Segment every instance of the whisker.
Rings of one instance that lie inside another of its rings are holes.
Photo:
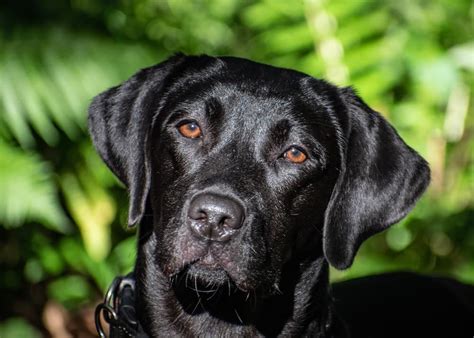
[[[188,288],[188,283],[187,285],[189,275],[190,274],[186,273],[185,278],[185,287]]]
[[[171,324],[172,325],[176,323],[183,315],[183,313],[181,310]]]
[[[234,307],[234,311],[241,324],[243,324],[243,322],[240,316],[235,308]]]
[[[214,293],[209,297],[207,299],[208,301],[214,297],[219,291],[219,288],[216,288]]]
[[[194,279],[194,285],[195,289],[194,289],[198,298],[200,299],[200,296],[199,291],[197,285],[197,277],[195,274]]]
[[[201,298],[199,297],[197,302],[196,303],[195,307],[194,308],[191,313],[191,315],[194,315],[195,312],[198,307],[201,303]]]

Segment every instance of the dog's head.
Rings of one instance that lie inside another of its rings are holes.
[[[130,195],[129,225],[139,224],[146,211],[153,214],[153,236],[157,239],[153,260],[168,278],[185,271],[204,283],[222,283],[230,280],[243,291],[278,283],[283,266],[290,260],[301,262],[325,255],[330,264],[340,269],[350,266],[357,250],[364,240],[398,221],[408,213],[429,182],[429,169],[424,160],[402,141],[394,129],[377,113],[372,110],[349,88],[342,89],[295,71],[268,66],[237,58],[178,55],[158,65],[142,70],[121,85],[108,90],[95,98],[89,110],[89,126],[95,145],[105,162],[127,187]]]

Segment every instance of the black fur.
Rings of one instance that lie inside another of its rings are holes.
[[[328,280],[328,263],[341,270],[350,266],[359,247],[364,240],[398,221],[408,213],[429,183],[429,169],[425,161],[403,141],[385,119],[366,105],[350,88],[339,88],[296,71],[272,67],[239,58],[177,55],[158,65],[142,70],[121,85],[108,90],[95,98],[89,110],[89,126],[96,148],[109,167],[127,186],[130,197],[129,226],[140,224],[136,268],[139,318],[151,336],[235,336],[240,335],[335,336],[342,328],[333,316]],[[217,194],[237,200],[244,206],[246,216],[243,225],[228,242],[200,241],[190,229],[186,212],[192,198],[199,193]],[[196,139],[184,138],[176,127],[189,120],[198,122],[203,136]],[[292,146],[299,146],[308,159],[300,164],[291,163],[283,154]],[[212,260],[212,265],[205,263],[206,254]]]

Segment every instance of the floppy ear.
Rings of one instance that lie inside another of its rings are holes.
[[[150,165],[148,157],[148,139],[151,132],[154,116],[158,113],[160,101],[166,77],[178,62],[185,57],[181,55],[177,55],[164,62],[138,72],[122,84],[104,92],[94,98],[89,108],[89,116],[88,120],[89,130],[96,148],[103,160],[113,172],[127,187],[130,199],[128,221],[129,227],[139,223],[143,216],[150,186]]]
[[[344,269],[350,266],[359,247],[365,239],[399,221],[408,213],[429,184],[430,172],[428,165],[413,149],[407,146],[390,124],[381,116],[370,108],[349,88],[340,89],[340,96],[344,103],[342,109],[338,112],[341,124],[340,128],[341,138],[339,142],[340,160],[340,173],[325,214],[324,235],[323,243],[325,255],[330,264],[339,269]]]

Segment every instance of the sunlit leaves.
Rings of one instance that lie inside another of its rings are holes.
[[[0,331],[4,337],[13,337],[34,338],[39,338],[42,336],[40,332],[26,320],[21,318],[10,318],[0,324]]]
[[[70,306],[85,299],[92,297],[92,291],[90,285],[87,280],[83,276],[75,275],[70,275],[55,280],[48,284],[48,297],[62,303],[67,306]]]
[[[32,148],[36,143],[33,133],[37,133],[42,140],[52,146],[57,144],[59,131],[73,139],[85,134],[87,106],[94,95],[124,79],[136,70],[157,61],[145,47],[131,44],[115,44],[85,35],[79,36],[67,31],[53,30],[45,30],[41,32],[20,31],[9,41],[3,44],[0,56],[0,123],[5,123],[7,127],[5,137],[13,137],[23,148]],[[39,41],[34,34],[40,34],[44,37]]]
[[[50,167],[39,159],[37,155],[29,153],[25,153],[11,147],[0,141],[0,222],[7,227],[17,227],[28,221],[35,221],[57,231],[66,232],[69,228],[69,224],[59,203],[57,192]]]
[[[116,210],[114,201],[101,186],[92,182],[84,175],[75,176],[71,174],[66,174],[62,179],[62,186],[69,209],[81,233],[87,253],[93,258],[98,261],[104,259],[108,253],[110,248],[110,225],[114,218]]]

